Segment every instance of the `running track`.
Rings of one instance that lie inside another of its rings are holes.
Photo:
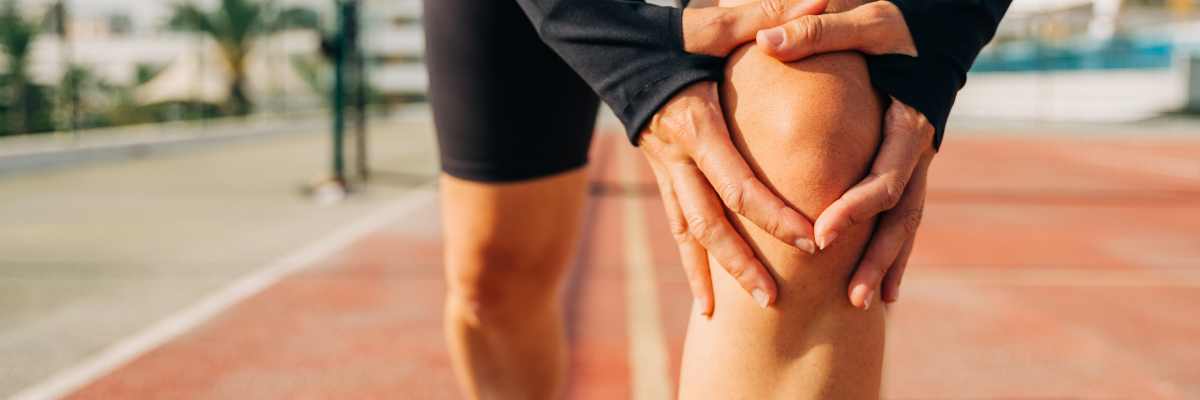
[[[949,143],[935,165],[926,215],[899,303],[890,310],[884,398],[895,399],[1200,399],[1200,199],[1200,172],[1190,175],[1198,159],[1182,160],[1178,145],[1145,147],[1136,154],[1167,163],[1143,162],[1135,170],[1106,171],[1103,148],[1084,154],[1002,140],[980,138]],[[355,398],[452,399],[458,396],[441,333],[443,281],[437,201],[430,187],[401,201],[391,211],[265,269],[274,271],[170,325],[108,352],[109,358],[63,373],[28,392],[26,398],[117,399],[348,399]],[[566,399],[671,398],[691,300],[648,165],[617,135],[598,135],[593,158],[594,184],[581,246],[566,289],[572,357]],[[978,157],[1020,151],[1023,157],[1010,165],[981,165]],[[1165,195],[1138,196],[1139,185],[1173,185]],[[1067,190],[1082,181],[1097,190]]]

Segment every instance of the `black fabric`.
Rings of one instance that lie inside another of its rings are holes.
[[[690,54],[682,49],[682,10],[625,0],[425,0],[425,19],[431,102],[437,124],[444,171],[456,176],[478,181],[506,181],[532,178],[564,171],[584,165],[598,101],[592,90],[611,106],[625,126],[634,145],[640,132],[657,110],[678,91],[697,81],[722,81],[723,58]],[[977,54],[992,37],[1011,0],[891,0],[903,13],[920,56],[914,58],[898,54],[866,57],[873,85],[924,113],[936,128],[935,146],[940,146],[948,114]]]
[[[935,148],[940,148],[947,119],[958,92],[966,83],[967,73],[983,46],[991,41],[1001,20],[1012,0],[890,0],[903,13],[918,52],[918,57],[899,55],[866,56],[873,85],[923,113],[936,129],[934,141]]]
[[[609,104],[624,123],[633,142],[654,113],[679,90],[696,81],[721,81],[723,59],[686,53],[682,44],[682,12],[676,9],[623,0],[517,0],[538,29],[543,39],[588,81],[605,102]],[[917,58],[898,55],[870,56],[868,64],[873,84],[925,114],[936,128],[935,145],[940,146],[946,121],[957,92],[965,84],[966,74],[980,50],[992,37],[1011,0],[891,0],[903,13],[919,53]]]
[[[425,0],[424,5],[426,60],[430,81],[429,96],[438,135],[443,170],[451,175],[472,181],[499,182],[536,178],[570,170],[585,165],[600,100],[585,81],[539,38],[532,24],[514,0]]]
[[[724,59],[684,52],[682,30],[682,9],[657,6],[635,1],[615,0],[516,0],[537,29],[543,40],[580,74],[612,109],[625,126],[630,139],[634,143],[643,128],[662,105],[682,89],[696,81],[721,81]]]

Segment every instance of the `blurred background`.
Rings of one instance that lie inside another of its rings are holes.
[[[457,395],[440,335],[441,264],[437,205],[430,185],[439,172],[426,92],[420,0],[0,0],[0,398],[287,398],[314,397],[453,398]],[[908,304],[896,306],[890,338],[885,398],[1200,398],[1200,231],[1200,3],[1195,0],[1015,0],[994,39],[978,57],[954,108],[943,147],[931,172],[928,217],[913,259]],[[594,153],[597,190],[575,275],[601,283],[574,283],[572,335],[578,348],[567,398],[630,398],[625,333],[591,335],[622,323],[625,314],[591,310],[588,297],[622,274],[606,272],[605,246],[604,201],[643,192],[606,190],[623,151],[620,123],[603,109]],[[668,243],[657,257],[668,349],[676,363],[690,300],[653,195],[647,195],[651,235]],[[1053,328],[1001,339],[989,334],[1006,326]],[[983,305],[944,308],[970,295]],[[643,167],[641,184],[654,184]]]
[[[332,1],[315,0],[170,2],[166,1],[8,1],[4,3],[5,94],[4,135],[83,130],[115,126],[252,115],[280,117],[311,115],[316,110],[329,108],[326,98],[333,85],[330,66],[322,52],[322,43],[337,27],[338,12]],[[369,70],[368,103],[381,105],[422,100],[424,84],[420,66],[419,2],[409,1],[387,2],[365,2],[361,22],[363,49]]]

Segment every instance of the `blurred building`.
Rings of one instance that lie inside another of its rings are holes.
[[[1189,98],[1200,98],[1200,84],[1193,76],[1200,77],[1196,70],[1200,63],[1192,61],[1200,55],[1200,13],[1194,0],[1015,0],[999,28],[995,40],[985,48],[976,61],[968,84],[959,97],[954,113],[956,117],[1054,122],[1131,122],[1194,109],[1197,103]]]
[[[244,61],[243,67],[246,74],[246,94],[252,102],[271,109],[310,109],[316,107],[323,97],[313,84],[305,79],[293,64],[292,57],[300,55],[313,55],[319,50],[320,38],[317,33],[305,30],[286,32],[259,40]],[[233,67],[217,46],[211,39],[204,38],[196,45],[180,54],[164,69],[149,80],[137,87],[135,97],[140,104],[151,104],[181,102],[195,102],[213,104],[223,104],[231,98],[229,88],[234,79]]]
[[[84,65],[107,84],[121,86],[139,86],[160,71],[168,73],[169,84],[160,79],[148,91],[154,93],[138,94],[144,100],[213,102],[228,96],[227,89],[205,89],[218,83],[230,81],[229,67],[212,39],[198,33],[169,31],[164,26],[169,15],[168,2],[163,1],[156,11],[133,14],[117,11],[101,14],[74,14],[69,10],[60,35],[56,28],[44,23],[47,31],[37,37],[32,47],[29,69],[32,82],[53,87],[61,81],[67,65]],[[256,42],[247,63],[250,96],[263,99],[267,96],[310,96],[316,93],[315,88],[298,73],[289,61],[297,56],[317,57],[321,38],[312,31],[290,31],[264,38]],[[27,9],[32,18],[46,14],[52,3],[46,2],[40,7],[34,3]],[[194,95],[183,95],[181,89],[188,86],[196,87]],[[173,93],[168,87],[176,88]]]
[[[364,0],[363,4],[364,10],[362,19],[364,32],[362,36],[364,52],[367,58],[368,81],[373,90],[392,102],[402,102],[414,100],[423,100],[428,86],[428,79],[424,64],[424,46],[423,29],[421,23],[421,0]]]

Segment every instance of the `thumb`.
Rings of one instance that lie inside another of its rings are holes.
[[[903,54],[916,57],[917,52],[903,15],[895,5],[888,1],[876,1],[845,12],[803,16],[777,27],[759,32],[756,39],[762,51],[768,55],[785,62],[794,61],[815,54],[847,50],[858,50],[868,54]]]
[[[785,62],[801,59],[816,54],[837,51],[859,49],[861,29],[850,12],[842,13],[803,16],[774,28],[758,32],[756,40],[762,51],[769,56]]]
[[[802,17],[821,13],[826,9],[829,0],[762,0],[733,7],[685,8],[683,15],[684,39],[685,50],[691,53],[725,57],[737,47],[747,42],[753,41],[761,30],[771,28]]]

